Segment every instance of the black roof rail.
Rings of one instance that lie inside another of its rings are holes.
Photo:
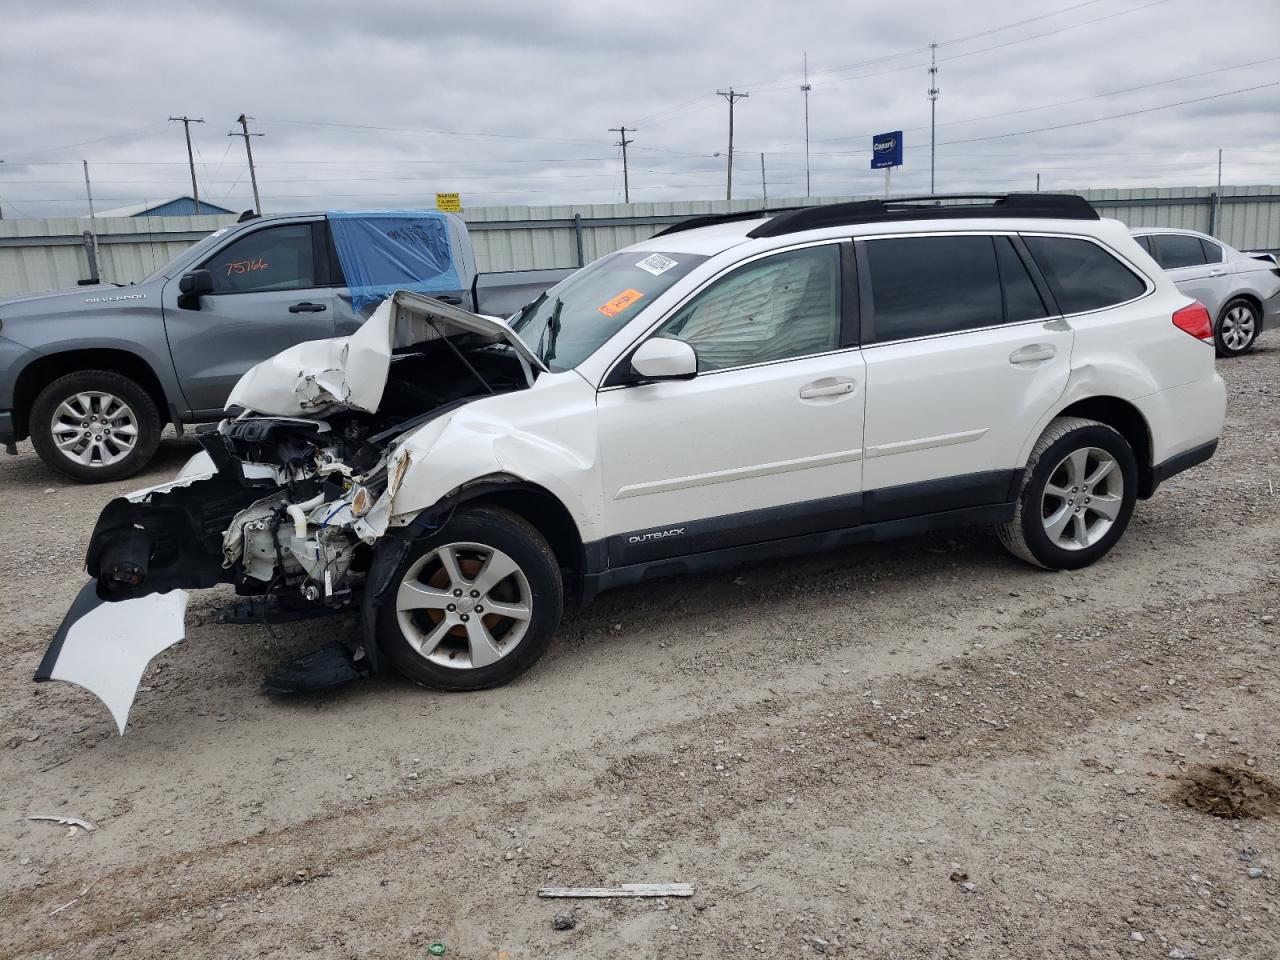
[[[757,209],[720,214],[695,215],[687,219],[676,222],[653,235],[658,237],[716,224],[770,217],[804,208],[796,207],[778,207]]]
[[[952,194],[860,201],[796,208],[773,217],[746,234],[753,238],[778,236],[810,229],[881,222],[984,217],[991,218],[1026,218],[1098,220],[1100,216],[1088,201],[1078,195],[1027,192],[1002,194]]]

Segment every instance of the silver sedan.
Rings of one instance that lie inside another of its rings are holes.
[[[1215,345],[1220,356],[1237,356],[1250,349],[1267,323],[1280,319],[1280,270],[1273,255],[1258,253],[1244,253],[1212,237],[1194,231],[1165,228],[1135,228],[1131,232],[1137,241],[1169,275],[1181,291],[1205,305],[1214,319]]]

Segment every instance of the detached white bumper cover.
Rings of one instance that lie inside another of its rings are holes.
[[[97,595],[95,581],[89,581],[82,589],[65,617],[35,674],[35,681],[60,680],[81,686],[102,700],[114,718],[120,734],[124,733],[132,703],[148,663],[158,654],[184,638],[188,592],[179,590],[116,602],[103,602]]]

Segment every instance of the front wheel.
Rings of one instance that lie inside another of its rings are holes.
[[[553,551],[536,529],[515,514],[489,507],[460,508],[439,532],[415,544],[394,574],[393,592],[376,612],[376,631],[380,646],[397,670],[409,680],[434,688],[453,691],[482,689],[506,684],[532,666],[547,650],[563,611],[563,589],[559,566]]]
[[[1106,554],[1121,537],[1132,515],[1137,495],[1137,462],[1130,445],[1118,431],[1097,421],[1062,416],[1052,421],[1035,445],[1028,460],[1013,520],[996,529],[1003,544],[1011,553],[1029,563],[1051,570],[1076,569],[1092,564]]]
[[[106,370],[89,370],[66,374],[47,386],[37,396],[30,411],[30,436],[37,453],[45,463],[81,482],[102,482],[122,479],[137,473],[151,460],[159,443],[163,423],[156,405],[143,387],[122,374]]]

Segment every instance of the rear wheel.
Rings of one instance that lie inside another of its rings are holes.
[[[1259,309],[1247,299],[1237,298],[1228,302],[1224,307],[1215,328],[1215,345],[1220,356],[1237,356],[1246,352],[1253,346],[1260,329]]]
[[[537,530],[515,514],[493,508],[477,507],[458,511],[439,533],[415,545],[395,574],[394,594],[378,609],[376,626],[379,644],[400,673],[417,683],[445,690],[476,690],[505,684],[532,666],[544,654],[561,619],[564,592],[556,556]]]
[[[141,470],[151,459],[158,445],[162,428],[161,418],[155,403],[144,389],[134,381],[114,371],[90,370],[65,375],[47,386],[37,396],[30,412],[30,434],[33,445],[44,462],[67,475],[84,482],[102,482],[123,479]]]
[[[1014,555],[1034,565],[1053,570],[1082,568],[1105,556],[1127,528],[1137,497],[1137,462],[1127,440],[1113,428],[1096,421],[1063,416],[1052,421],[1034,447],[1027,464],[1013,520],[997,529],[1002,543]]]

